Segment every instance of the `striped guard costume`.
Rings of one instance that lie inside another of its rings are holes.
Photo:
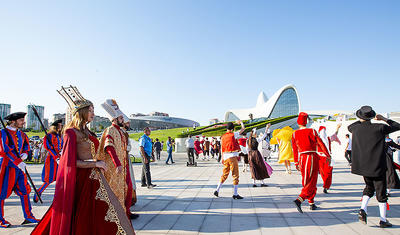
[[[8,126],[7,129],[13,140],[10,140],[5,129],[0,130],[0,137],[1,141],[0,148],[0,218],[0,227],[9,227],[11,224],[4,219],[4,201],[11,195],[12,191],[20,197],[23,212],[25,220],[22,224],[31,223],[35,223],[39,221],[32,215],[31,206],[29,196],[31,189],[27,181],[27,178],[25,174],[17,165],[25,165],[22,159],[17,156],[16,151],[21,156],[27,156],[28,151],[30,151],[28,136],[23,132],[15,128]],[[4,119],[11,121],[16,120],[19,118],[24,118],[26,113],[12,113]],[[12,145],[14,142],[17,146]]]
[[[43,168],[42,173],[42,182],[43,182],[42,186],[38,189],[38,193],[41,195],[46,188],[53,182],[56,180],[58,165],[57,161],[61,155],[63,144],[63,139],[61,135],[57,133],[53,132],[54,133],[49,133],[45,136],[43,140],[43,144],[44,148],[48,151]],[[38,198],[36,194],[35,194],[33,199],[35,203],[38,202]]]
[[[295,131],[292,135],[292,145],[294,157],[294,161],[297,169],[301,170],[302,180],[302,185],[303,187],[301,192],[297,199],[294,202],[299,212],[302,213],[301,204],[304,200],[308,200],[311,210],[315,210],[317,208],[314,202],[314,198],[316,194],[317,190],[317,183],[319,168],[319,157],[317,153],[317,147],[321,152],[325,154],[327,162],[331,157],[325,145],[314,129],[308,128],[305,127],[307,123],[308,118],[308,114],[301,112],[299,116],[297,121],[301,129]]]

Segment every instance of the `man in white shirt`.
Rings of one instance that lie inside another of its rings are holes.
[[[189,135],[185,142],[185,143],[187,149],[187,153],[190,166],[191,165],[195,164],[194,163],[194,141],[191,137],[191,135]]]

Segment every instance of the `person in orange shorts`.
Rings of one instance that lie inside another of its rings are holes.
[[[219,191],[225,181],[229,175],[230,170],[232,172],[234,191],[233,195],[233,199],[244,199],[238,194],[239,172],[238,160],[240,148],[239,144],[237,140],[244,131],[245,129],[243,122],[237,121],[236,123],[241,125],[241,130],[238,132],[234,132],[234,125],[231,121],[227,125],[227,131],[221,138],[222,162],[223,166],[223,173],[221,177],[220,182],[217,187],[216,191],[214,191],[214,194],[217,198],[219,195]]]

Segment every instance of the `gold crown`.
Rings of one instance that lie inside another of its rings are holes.
[[[93,103],[82,96],[79,91],[75,86],[70,85],[69,87],[64,87],[62,86],[60,90],[56,91],[65,99],[68,104],[70,109],[73,113],[73,115],[79,110],[86,107],[93,105]]]

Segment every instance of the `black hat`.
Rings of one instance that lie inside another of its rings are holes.
[[[376,112],[371,108],[373,107],[367,106],[362,106],[358,111],[357,109],[356,116],[359,118],[365,120],[370,120],[374,118],[376,116]]]
[[[234,124],[232,122],[228,122],[230,123],[227,123],[227,130],[234,130]]]
[[[5,117],[4,118],[4,119],[9,121],[13,121],[17,120],[21,118],[24,118],[26,114],[25,112],[14,112],[16,113],[12,113]]]
[[[58,126],[58,124],[63,122],[63,119],[59,119],[55,121],[50,125],[53,126]]]

